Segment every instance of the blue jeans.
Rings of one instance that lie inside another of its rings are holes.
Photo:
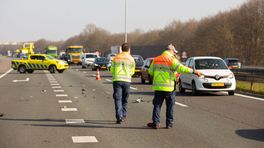
[[[153,105],[154,105],[152,118],[154,126],[160,123],[160,113],[161,107],[163,103],[163,102],[165,98],[166,104],[166,125],[169,126],[173,124],[173,115],[175,100],[176,95],[176,91],[175,90],[171,92],[159,91],[155,91],[155,93],[153,101]]]
[[[116,81],[114,81],[113,84],[113,89],[114,91],[113,96],[115,104],[116,118],[118,120],[119,120],[126,117],[127,115],[127,109],[128,99],[130,91],[130,82]]]

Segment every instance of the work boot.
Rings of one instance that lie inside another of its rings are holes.
[[[167,125],[166,124],[166,129],[169,129],[173,127],[173,125],[171,124]]]
[[[120,124],[124,121],[122,119],[117,119],[116,124]]]
[[[147,124],[148,127],[155,129],[159,129],[160,128],[160,124],[155,124],[150,122],[150,123]]]
[[[2,113],[0,113],[0,117],[3,117],[5,115]]]

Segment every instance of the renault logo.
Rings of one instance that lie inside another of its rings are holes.
[[[218,80],[220,79],[220,76],[219,75],[215,75],[215,79]]]

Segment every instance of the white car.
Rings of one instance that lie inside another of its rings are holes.
[[[87,68],[87,67],[92,65],[97,57],[100,57],[95,53],[84,53],[82,56],[82,68]]]
[[[234,92],[236,88],[236,81],[234,75],[230,69],[229,70],[227,66],[223,59],[222,59],[218,57],[209,57],[204,56],[199,57],[192,57],[187,59],[186,64],[189,68],[193,68],[194,70],[198,70],[205,75],[198,77],[197,75],[193,74],[181,74],[179,79],[179,83],[178,85],[180,93],[184,93],[186,89],[190,89],[194,95],[198,92],[201,91],[208,91],[212,92],[221,91],[227,91],[229,95],[234,95]]]

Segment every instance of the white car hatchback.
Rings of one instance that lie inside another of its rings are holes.
[[[199,77],[197,75],[193,74],[181,74],[179,79],[179,83],[178,85],[180,93],[184,93],[186,89],[188,89],[192,90],[193,95],[197,94],[197,92],[202,91],[208,91],[212,92],[223,91],[227,91],[229,95],[234,95],[234,92],[236,88],[236,81],[234,75],[230,69],[229,70],[223,59],[222,59],[218,57],[202,56],[200,57],[192,57],[188,58],[186,62],[186,66],[195,70],[198,70],[204,75]]]

